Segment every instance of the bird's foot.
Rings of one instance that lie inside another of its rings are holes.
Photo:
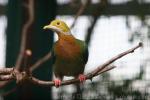
[[[82,74],[81,73],[78,77],[78,78],[82,84],[83,83],[84,83],[86,79],[86,76]]]
[[[59,79],[55,79],[54,82],[56,88],[58,88],[61,84],[61,80]]]

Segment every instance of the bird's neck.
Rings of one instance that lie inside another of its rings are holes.
[[[71,34],[69,35],[59,34],[58,37],[58,41],[63,41],[74,42],[75,41],[75,37]]]

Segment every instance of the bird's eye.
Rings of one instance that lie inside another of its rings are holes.
[[[60,22],[57,22],[57,25],[60,25]]]

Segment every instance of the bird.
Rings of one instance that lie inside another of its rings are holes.
[[[53,81],[55,86],[55,87],[59,87],[61,84],[64,77],[65,76],[72,76],[79,79],[81,83],[85,82],[86,78],[86,77],[84,74],[84,72],[85,66],[88,60],[89,53],[87,44],[82,40],[78,39],[72,34],[70,29],[68,25],[63,21],[58,19],[56,19],[52,21],[51,20],[50,24],[44,26],[43,29],[51,30],[51,31],[55,32],[58,36],[58,40],[53,44],[52,53],[53,63],[53,67],[55,78]]]

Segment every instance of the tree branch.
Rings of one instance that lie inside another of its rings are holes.
[[[103,64],[99,66],[95,70],[90,73],[86,75],[86,80],[89,79],[91,79],[96,76],[112,69],[116,67],[113,66],[109,68],[106,68],[106,67],[118,59],[119,59],[124,56],[130,53],[131,53],[135,52],[133,51],[142,46],[142,43],[139,43],[138,45],[124,52],[119,54],[116,56],[115,56]],[[31,77],[30,79],[30,83],[31,82],[34,84],[42,86],[54,86],[54,82],[52,81],[46,81],[40,80],[34,77]],[[80,82],[79,79],[73,79],[71,80],[67,80],[62,82],[61,85],[67,85]]]
[[[93,14],[92,19],[92,20],[91,24],[88,29],[87,32],[85,39],[86,44],[89,45],[90,44],[90,40],[91,40],[93,34],[93,30],[99,17],[104,9],[108,6],[108,0],[101,0],[101,1],[98,5],[100,6],[97,6],[97,10],[94,12],[93,12],[92,16]]]
[[[114,57],[109,60],[103,64],[98,67],[96,71],[95,69],[91,74],[92,75],[97,75],[95,74],[99,72],[99,70],[103,70],[104,68],[118,59],[130,53],[133,53],[135,49],[140,48],[138,47],[142,47],[143,44],[140,42],[138,45],[122,53],[121,53]]]
[[[21,77],[25,74],[21,74],[24,72],[20,72],[21,68],[21,64],[23,59],[26,47],[26,40],[29,27],[32,25],[34,18],[34,0],[28,0],[28,4],[24,4],[24,5],[27,9],[29,14],[28,13],[29,17],[27,21],[24,25],[22,31],[21,43],[20,48],[19,54],[16,62],[14,70],[13,68],[4,68],[0,69],[0,81],[5,81],[0,83],[0,88],[4,87],[6,85],[12,81],[10,80],[16,79],[17,82],[19,79],[23,79],[25,77]]]
[[[0,81],[0,90],[2,88],[11,82],[11,80],[7,81]]]
[[[6,92],[1,94],[1,96],[5,97],[14,92],[17,90],[17,87],[14,87],[14,88]]]
[[[109,66],[111,67],[107,67],[100,71],[100,72],[96,74],[96,76],[108,71],[113,69],[117,67],[115,66]]]
[[[13,70],[13,68],[0,68],[0,75],[3,74],[10,74]]]
[[[26,47],[26,40],[29,27],[31,26],[34,20],[34,0],[28,0],[28,4],[25,6],[28,10],[29,19],[27,21],[24,25],[22,30],[22,34],[21,43],[19,55],[17,59],[15,67],[16,67],[16,69],[20,70],[21,68],[20,69],[21,65],[25,51]]]
[[[12,68],[2,68],[4,69],[0,69],[1,74],[2,73],[9,72],[6,74],[10,74],[8,75],[0,75],[0,81],[4,81],[9,80],[16,79],[17,82],[17,76],[21,75],[20,76],[21,79],[19,80],[23,80],[27,81],[27,80],[32,83],[37,85],[44,86],[54,86],[54,82],[52,81],[46,81],[40,80],[34,77],[29,75],[25,72],[22,72],[14,73],[17,69],[12,70]],[[109,60],[107,61],[103,64],[99,66],[94,70],[91,72],[87,74],[86,75],[86,80],[89,79],[91,79],[96,76],[103,73],[108,71],[116,67],[114,66],[107,67],[109,66],[107,65],[109,65],[115,61],[126,55],[130,53],[132,53],[137,49],[140,47],[142,47],[142,43],[139,43],[138,45],[130,49],[115,56]],[[63,81],[61,85],[67,85],[80,82],[79,79],[71,79],[73,80],[69,80]],[[34,66],[38,66],[44,62],[50,57],[51,53],[49,51],[48,55],[49,53],[49,56],[46,55],[46,56],[42,58],[43,59],[34,64]]]
[[[0,75],[0,81],[5,81],[14,79],[13,75],[11,74],[9,75]]]
[[[50,60],[51,54],[51,50],[49,53],[42,58],[37,61],[36,63],[31,66],[30,67],[29,71],[31,72],[37,68],[42,64],[48,60],[49,58]]]
[[[79,9],[74,18],[74,20],[70,28],[72,29],[76,23],[77,20],[79,16],[83,13],[87,6],[90,2],[92,0],[86,0],[85,3],[82,3]]]

